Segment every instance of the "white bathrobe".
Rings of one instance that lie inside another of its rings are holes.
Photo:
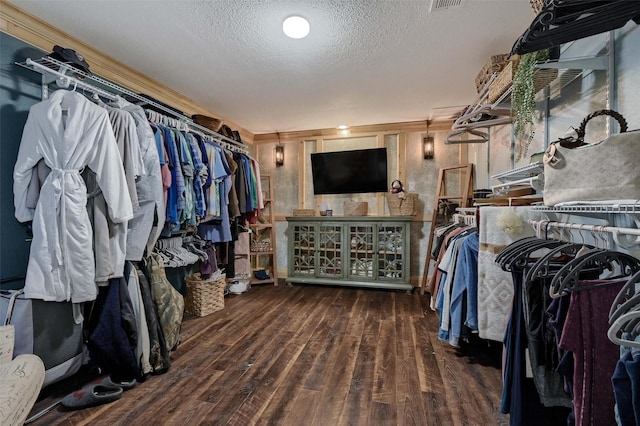
[[[76,303],[94,300],[97,294],[97,288],[94,281],[95,267],[92,245],[92,232],[86,208],[87,200],[87,190],[80,173],[86,165],[93,171],[107,203],[110,219],[117,223],[125,222],[133,216],[132,206],[126,183],[123,167],[107,112],[77,93],[58,89],[49,99],[32,106],[27,119],[14,171],[14,193],[15,215],[20,222],[33,221],[33,236],[24,289],[26,297],[54,301],[70,300]],[[32,209],[27,206],[27,194],[32,170],[41,158],[52,171],[43,184],[36,208]]]

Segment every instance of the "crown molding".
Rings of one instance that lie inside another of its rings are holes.
[[[55,44],[73,49],[82,54],[90,65],[92,72],[102,77],[137,93],[143,93],[153,97],[185,113],[185,115],[202,114],[219,118],[228,126],[240,132],[243,141],[253,143],[253,134],[212,111],[185,97],[179,93],[114,59],[102,52],[4,0],[0,0],[0,31],[1,31],[49,53]]]
[[[254,134],[187,98],[177,92],[118,61],[98,50],[4,0],[0,0],[0,30],[10,35],[45,51],[51,51],[56,44],[75,50],[83,55],[91,67],[91,71],[115,83],[135,92],[147,94],[169,105],[182,111],[187,115],[202,114],[218,118],[230,127],[239,131],[244,141],[251,144],[276,140],[286,141],[335,137],[348,137],[335,128],[296,131],[276,133]],[[427,120],[418,121],[391,123],[350,127],[348,136],[384,133],[390,134],[401,133],[427,132]],[[454,120],[439,120],[428,123],[428,131],[449,131]]]
[[[294,141],[317,138],[331,138],[352,137],[356,135],[361,136],[367,134],[371,134],[384,133],[388,134],[403,133],[427,132],[427,120],[419,121],[357,126],[350,127],[348,135],[342,134],[342,131],[335,128],[307,130],[287,132],[258,134],[254,135],[254,143],[265,143],[279,140],[283,142],[290,141]],[[428,123],[428,132],[445,131],[450,131],[453,124],[453,120],[441,120]]]

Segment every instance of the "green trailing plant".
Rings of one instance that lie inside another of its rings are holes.
[[[536,113],[535,96],[536,92],[534,79],[536,70],[536,64],[545,61],[549,56],[549,50],[545,49],[539,51],[525,54],[521,56],[518,68],[514,77],[512,88],[511,105],[514,122],[514,131],[517,138],[525,140],[523,156],[526,152],[526,149],[533,139],[535,132],[534,118]]]

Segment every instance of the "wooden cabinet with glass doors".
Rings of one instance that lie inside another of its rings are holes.
[[[289,217],[289,241],[288,254],[289,258],[288,283],[301,283],[356,286],[378,288],[411,290],[409,267],[409,231],[410,217]]]

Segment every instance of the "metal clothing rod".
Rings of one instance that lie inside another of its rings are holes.
[[[455,212],[464,213],[471,213],[475,214],[477,211],[477,207],[469,207],[465,208],[463,207],[459,207],[455,209],[457,211]]]
[[[225,142],[220,135],[206,128],[203,128],[192,122],[187,124],[187,121],[165,116],[154,110],[145,109],[146,116],[152,122],[186,131],[196,131],[192,128],[197,128],[197,132],[206,138],[213,140],[216,143],[228,150],[241,153],[248,154],[246,147],[242,147]]]
[[[93,74],[71,67],[67,64],[50,57],[46,56],[37,60],[33,60],[28,57],[24,63],[16,63],[19,65],[38,72],[42,74],[51,74],[66,79],[71,82],[77,87],[84,88],[107,98],[114,100],[118,94],[125,94],[128,96],[162,111],[170,116],[174,117],[191,128],[197,129],[203,133],[208,134],[216,139],[234,147],[236,151],[240,152],[247,153],[248,149],[242,143],[224,136],[205,127],[196,124],[191,118],[178,113],[165,106],[105,79]],[[81,79],[63,73],[52,68],[53,66],[63,70],[68,70],[72,71],[74,75],[81,76]],[[91,81],[115,91],[113,92],[98,88],[85,81]]]
[[[572,229],[586,231],[591,231],[599,233],[608,232],[606,233],[640,236],[640,229],[630,228],[624,228],[600,225],[592,225],[573,223],[540,220],[538,221],[532,220],[528,222],[536,229],[541,226],[546,227],[551,227],[565,229]]]
[[[540,221],[530,220],[529,223],[536,231],[544,227],[544,228],[551,227],[561,229],[572,229],[582,231],[586,231],[601,234],[606,232],[611,234],[615,243],[621,246],[624,246],[640,244],[640,238],[637,238],[635,242],[621,242],[619,238],[620,235],[627,235],[640,237],[640,229],[636,228],[625,228],[602,225],[592,225],[573,223],[538,220]]]
[[[163,115],[157,112],[157,111],[145,109],[146,116],[152,122],[163,125],[176,128],[179,130],[190,131],[197,127],[197,132],[207,138],[211,139],[222,147],[231,151],[248,154],[248,150],[244,147],[233,145],[223,140],[220,135],[206,128],[202,128],[194,123],[187,123],[185,120],[181,120]]]
[[[543,190],[544,184],[544,178],[542,174],[540,175],[502,183],[498,184],[491,187],[493,193],[497,195],[501,195],[505,194],[514,189],[521,188],[531,188],[537,190]]]
[[[62,88],[68,88],[73,83],[74,90],[77,87],[88,90],[94,93],[109,99],[114,100],[116,99],[116,95],[96,87],[74,77],[52,69],[34,61],[28,58],[26,64],[38,69],[43,73],[54,75],[66,81],[64,84],[58,84]]]

